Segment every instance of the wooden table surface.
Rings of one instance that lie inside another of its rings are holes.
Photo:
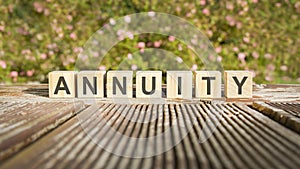
[[[191,100],[171,100],[167,99],[151,100],[143,99],[118,100],[106,99],[92,100],[70,99],[48,99],[48,85],[31,85],[5,86],[1,85],[0,90],[0,168],[107,168],[256,168],[300,168],[300,85],[253,85],[253,99],[247,99]]]

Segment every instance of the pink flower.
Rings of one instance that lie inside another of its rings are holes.
[[[137,70],[138,66],[137,68],[137,65],[133,64],[131,67],[132,70]]]
[[[222,47],[220,46],[218,47],[214,50],[218,53],[220,53],[222,51]]]
[[[44,9],[44,15],[47,16],[50,14],[50,10],[48,9]]]
[[[4,32],[5,30],[5,26],[1,25],[0,27],[0,31]]]
[[[279,7],[277,8],[281,7],[281,3],[276,3],[276,5],[275,3],[276,7]]]
[[[155,12],[151,11],[149,13],[148,11],[148,16],[153,17],[155,16]]]
[[[236,25],[237,29],[241,29],[242,27],[242,23],[241,22],[237,22]]]
[[[101,66],[100,65],[98,69],[101,70],[106,70],[106,66],[102,65]]]
[[[245,53],[239,53],[238,55],[238,59],[242,61],[244,61],[246,57]]]
[[[188,18],[192,16],[192,14],[191,13],[187,13],[186,16],[187,18],[188,16]]]
[[[97,52],[92,52],[92,56],[95,57],[99,57],[99,53]]]
[[[130,53],[128,53],[127,57],[130,61],[132,58],[132,54]]]
[[[210,13],[209,9],[206,8],[202,10],[202,13],[205,15],[210,15]]]
[[[70,30],[74,29],[73,28],[73,26],[71,25],[67,25],[67,29]]]
[[[83,51],[83,48],[79,47],[75,47],[73,50],[73,52],[78,53]]]
[[[200,5],[204,6],[205,4],[206,6],[206,1],[204,0],[200,0]]]
[[[256,75],[256,72],[253,70],[249,70],[252,74],[253,79]]]
[[[214,61],[215,60],[215,56],[213,55],[209,55],[208,58],[209,60]]]
[[[300,7],[300,2],[299,1],[295,3],[294,7],[297,9]]]
[[[197,43],[197,39],[191,39],[191,43],[194,45],[198,44]]]
[[[46,53],[42,53],[40,56],[40,58],[44,60],[45,59],[47,58],[47,54]]]
[[[115,25],[116,23],[116,22],[112,17],[109,21],[111,25]]]
[[[272,55],[268,53],[267,53],[263,56],[267,59],[271,59],[272,57]]]
[[[207,34],[210,38],[213,34],[214,33],[210,30],[209,31],[208,29]]]
[[[256,59],[260,58],[259,57],[259,55],[255,50],[253,53],[252,51],[252,56]]]
[[[283,65],[279,68],[283,71],[287,71],[288,69],[289,68],[285,65]]]
[[[176,57],[176,61],[179,63],[182,63],[183,61],[181,57]]]
[[[18,72],[16,71],[11,71],[10,73],[10,77],[18,77]]]
[[[155,41],[154,43],[154,47],[158,48],[159,46],[160,48],[161,42],[162,41]]]
[[[258,0],[252,0],[252,3],[258,3]]]
[[[144,48],[145,48],[145,42],[138,42],[137,47],[141,49]]]
[[[193,64],[191,68],[191,70],[194,70],[192,71],[197,70],[198,66],[195,64]]]
[[[168,40],[171,42],[175,41],[175,37],[173,36],[169,36]]]
[[[0,61],[0,66],[4,69],[6,69],[7,65],[5,61],[1,60]]]
[[[267,76],[266,75],[265,80],[271,82],[269,81],[273,81],[273,78],[271,76]]]
[[[273,64],[269,64],[268,63],[267,68],[269,71],[274,71],[275,70],[275,66]]]
[[[222,57],[220,56],[218,56],[217,59],[218,62],[221,62],[222,61]]]
[[[182,47],[179,43],[178,48],[178,50],[181,51],[184,49]]]
[[[68,15],[66,16],[68,20],[68,21],[72,21],[73,19],[72,15]]]
[[[27,76],[29,77],[33,76],[34,72],[34,70],[28,70],[26,73]]]
[[[74,32],[70,34],[70,38],[74,40],[78,39],[77,38],[77,36]]]
[[[131,20],[130,16],[126,16],[125,15],[124,20],[126,23],[130,23],[131,21]]]
[[[42,13],[44,9],[44,7],[42,6],[43,5],[38,2],[34,2],[33,5],[35,9],[38,13]]]
[[[233,51],[236,52],[240,51],[239,50],[239,48],[237,47],[233,47]]]
[[[128,38],[132,40],[134,37],[133,33],[129,32],[127,32],[126,35]]]
[[[229,10],[233,10],[234,9],[234,5],[232,3],[228,2],[226,4],[226,8]]]
[[[249,43],[250,41],[251,40],[247,37],[244,37],[243,40],[245,43]]]
[[[235,18],[231,16],[228,15],[224,18],[229,22],[227,23],[231,26],[234,26],[236,23]]]

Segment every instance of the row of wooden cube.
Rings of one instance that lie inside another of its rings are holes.
[[[72,71],[54,71],[49,73],[49,97],[54,98],[103,98],[105,89],[108,98],[133,98],[133,71],[82,71],[78,72]],[[224,71],[224,93],[227,98],[252,98],[252,74],[248,71]],[[195,71],[195,86],[195,98],[221,98],[221,87],[222,79],[220,71]],[[167,98],[177,98],[190,99],[192,98],[193,84],[193,71],[167,71]],[[162,98],[162,71],[136,71],[136,98]],[[106,88],[105,85],[105,79],[106,81]]]

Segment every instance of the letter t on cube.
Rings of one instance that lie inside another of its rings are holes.
[[[218,71],[195,71],[196,76],[195,85],[195,96],[198,98],[221,98],[221,73]]]

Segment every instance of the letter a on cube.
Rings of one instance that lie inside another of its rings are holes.
[[[195,81],[195,96],[198,98],[210,98],[208,99],[215,98],[221,98],[221,73],[218,71],[195,71],[196,80]]]
[[[225,96],[228,98],[252,98],[252,72],[248,71],[226,71],[224,72],[225,86]]]
[[[104,96],[104,78],[106,71],[80,71],[77,75],[77,88],[78,98],[103,98]]]
[[[136,76],[136,97],[139,98],[161,98],[162,96],[162,88],[161,90],[162,84],[162,72],[160,71],[137,71]]]
[[[176,98],[191,99],[192,97],[192,86],[193,80],[192,82],[193,75],[191,71],[167,71],[167,98]]]
[[[108,71],[107,74],[107,87],[106,85],[107,93],[107,97],[110,98],[132,98],[132,93],[133,87],[132,89],[133,77],[133,71]]]
[[[76,84],[75,86],[76,80],[76,72],[72,71],[52,71],[54,72],[50,72],[48,76],[49,80],[49,97],[52,98],[75,98],[76,96]]]

